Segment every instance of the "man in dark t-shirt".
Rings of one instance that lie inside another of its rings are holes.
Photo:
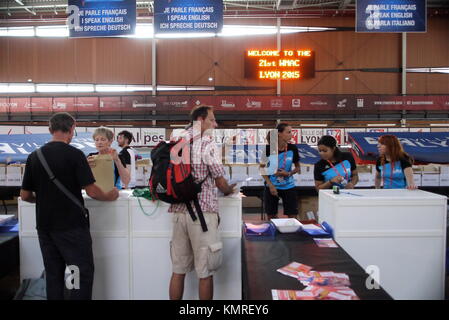
[[[72,289],[70,299],[91,299],[94,267],[92,249],[92,242],[88,225],[88,219],[82,209],[63,193],[48,176],[35,151],[28,156],[20,195],[23,201],[36,202],[36,224],[46,275],[47,300],[64,300],[64,273],[67,266],[77,267],[80,287]],[[83,152],[69,145],[74,134],[75,128],[75,121],[69,113],[56,113],[50,120],[49,130],[52,135],[52,140],[40,148],[42,153],[55,177],[84,205],[81,190],[84,188],[89,196],[97,200],[112,201],[118,198],[118,190],[114,189],[105,194],[96,184],[90,168]]]
[[[129,171],[130,175],[130,181],[127,186],[128,188],[132,188],[136,186],[136,167],[135,152],[130,146],[133,140],[133,136],[132,133],[126,130],[122,130],[117,136],[117,143],[122,149],[119,154],[119,158],[120,158],[125,168]]]

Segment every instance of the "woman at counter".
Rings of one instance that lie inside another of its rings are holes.
[[[130,174],[126,167],[126,163],[124,159],[120,159],[118,154],[116,150],[111,147],[114,137],[114,133],[109,129],[104,127],[100,127],[95,130],[93,134],[93,138],[95,143],[95,147],[99,151],[95,153],[90,153],[87,158],[88,162],[91,167],[95,167],[95,156],[100,154],[101,155],[109,154],[111,156],[114,163],[114,184],[119,190],[127,187],[130,181]]]
[[[358,176],[357,167],[353,157],[350,153],[343,152],[338,148],[336,139],[331,136],[327,135],[322,137],[318,142],[318,149],[321,159],[314,165],[314,172],[315,186],[318,192],[321,189],[330,189],[335,185],[347,189],[353,189],[358,181]]]
[[[378,148],[379,156],[376,162],[376,171],[375,185],[376,189],[380,188],[382,183],[384,189],[415,189],[417,188],[414,183],[412,166],[413,160],[404,150],[397,137],[393,135],[384,135],[378,138]]]
[[[276,126],[277,136],[277,144],[272,144],[276,149],[272,154],[270,148],[271,144],[267,145],[265,154],[261,166],[263,170],[262,175],[265,181],[264,196],[264,202],[268,219],[277,218],[279,197],[282,199],[284,214],[291,218],[297,217],[298,211],[298,203],[295,185],[294,173],[300,173],[299,154],[298,150],[295,144],[289,143],[292,138],[292,128],[286,123],[281,123]],[[269,135],[267,139],[270,144]]]

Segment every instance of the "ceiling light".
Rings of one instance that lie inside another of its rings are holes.
[[[170,127],[185,127],[189,124],[170,124]]]
[[[394,127],[397,125],[393,123],[379,123],[377,124],[367,124],[368,127]]]
[[[300,124],[301,127],[326,127],[329,125],[325,124]]]
[[[237,127],[263,127],[263,124],[237,124]]]
[[[31,93],[35,92],[35,88],[34,84],[20,83],[12,83],[8,84],[0,84],[0,93]]]
[[[449,127],[449,123],[431,123],[430,126],[439,127]]]

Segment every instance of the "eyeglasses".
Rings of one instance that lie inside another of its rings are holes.
[[[74,133],[75,138],[77,136],[77,132],[75,128]]]

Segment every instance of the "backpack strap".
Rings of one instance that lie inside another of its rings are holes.
[[[196,222],[197,217],[196,217],[193,209],[190,203],[191,202],[185,202],[186,205],[188,210],[189,214],[194,222],[195,220]]]
[[[198,198],[196,198],[193,200],[198,216],[203,232],[207,232],[208,230],[207,225],[205,221],[203,213],[199,203]]]

